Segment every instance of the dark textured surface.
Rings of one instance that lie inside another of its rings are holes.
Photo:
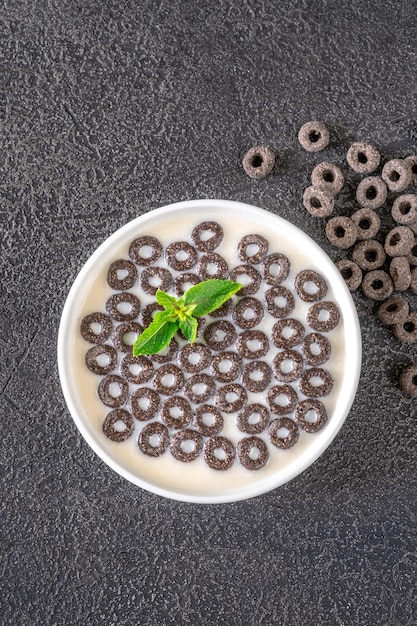
[[[373,141],[385,159],[415,153],[417,136],[416,85],[417,38],[416,5],[412,0],[377,2],[369,0],[255,2],[251,0],[114,2],[94,0],[56,2],[21,0],[0,5],[1,347],[0,388],[1,467],[2,473],[0,623],[6,625],[169,625],[173,624],[266,625],[416,625],[417,603],[415,591],[417,499],[416,452],[417,437],[416,400],[401,395],[397,381],[399,370],[415,356],[415,345],[401,346],[373,316],[374,305],[355,295],[363,333],[364,350],[363,373],[354,406],[338,438],[317,463],[289,484],[254,500],[210,507],[171,502],[143,491],[120,478],[95,456],[80,436],[65,405],[58,380],[55,346],[60,314],[70,286],[89,255],[111,233],[137,215],[166,203],[203,196],[240,200],[268,208],[306,230],[335,260],[339,254],[324,240],[324,224],[308,215],[300,203],[313,166],[324,157],[303,152],[295,140],[300,125],[311,118],[325,121],[331,131],[331,145],[324,155],[346,170],[344,156],[351,141]],[[276,151],[278,163],[271,177],[255,182],[243,173],[240,159],[250,146],[265,143]],[[354,211],[351,175],[337,203],[340,213]]]

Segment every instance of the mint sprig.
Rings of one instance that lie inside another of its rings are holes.
[[[151,323],[138,337],[133,346],[133,356],[156,354],[165,348],[179,329],[187,341],[192,343],[196,340],[198,325],[198,317],[209,314],[221,306],[243,287],[242,285],[231,280],[209,279],[191,287],[181,297],[177,298],[163,291],[158,289],[156,293],[156,299],[158,303],[164,310],[157,313]]]

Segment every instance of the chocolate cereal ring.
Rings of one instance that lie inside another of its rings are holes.
[[[191,429],[185,429],[175,433],[172,437],[169,445],[169,449],[173,457],[177,460],[185,463],[190,462],[196,459],[200,456],[203,446],[203,440],[201,436],[198,432]]]
[[[403,291],[407,290],[410,286],[411,282],[411,274],[410,265],[407,256],[399,256],[392,258],[389,268],[389,273],[392,279],[394,288],[399,291]]]
[[[247,400],[247,392],[242,386],[236,383],[230,383],[225,385],[217,390],[215,401],[216,406],[222,411],[226,413],[232,413],[241,409],[245,404]]]
[[[383,245],[373,239],[358,242],[353,250],[352,255],[353,261],[363,270],[374,270],[379,268],[385,263],[386,256]]]
[[[409,313],[409,305],[407,300],[400,296],[395,296],[385,301],[378,309],[378,316],[382,323],[388,326],[402,323],[407,317]]]
[[[205,461],[209,467],[215,470],[222,471],[229,469],[233,465],[235,457],[235,450],[232,442],[225,437],[219,436],[212,436],[204,443],[204,457]]]
[[[236,419],[236,425],[240,431],[252,435],[259,434],[265,430],[268,424],[270,415],[268,410],[265,406],[256,403],[248,405],[239,412]]]
[[[245,263],[256,264],[260,263],[264,258],[268,251],[269,243],[265,238],[258,234],[248,234],[242,238],[238,245],[238,255],[240,260]]]
[[[113,327],[113,323],[110,317],[100,312],[95,312],[85,316],[81,321],[80,330],[82,336],[87,342],[95,344],[103,344],[110,336]]]
[[[97,345],[88,350],[85,356],[85,362],[88,369],[95,374],[100,375],[104,375],[108,374],[115,369],[117,362],[117,351],[111,346],[106,344]]]
[[[166,363],[174,360],[178,351],[178,345],[177,341],[173,338],[167,347],[158,353],[152,355],[152,360],[157,363]]]
[[[302,393],[309,398],[314,398],[326,396],[331,392],[334,382],[332,376],[327,370],[317,367],[313,367],[304,371],[299,381],[299,388]],[[320,384],[315,384],[316,380],[321,380]]]
[[[365,296],[373,300],[380,301],[387,299],[391,294],[393,290],[393,285],[391,277],[383,270],[374,270],[367,273],[364,277],[362,283],[362,290]]]
[[[265,298],[268,311],[274,318],[281,319],[286,317],[295,309],[295,299],[291,292],[285,286],[277,286],[269,289],[265,292]]]
[[[322,218],[326,217],[332,214],[334,209],[334,197],[331,190],[313,185],[306,188],[304,192],[302,201],[304,206],[313,217]]]
[[[108,270],[107,277],[107,282],[111,288],[117,291],[122,291],[127,290],[133,287],[137,279],[138,275],[137,268],[132,261],[125,259],[118,259],[111,264]]]
[[[118,325],[115,329],[112,334],[112,341],[115,348],[123,353],[127,353],[132,351],[132,347],[136,340],[138,336],[142,333],[143,329],[139,324],[133,321],[125,322]]]
[[[400,159],[392,159],[385,164],[382,170],[381,176],[390,191],[398,193],[403,191],[411,184],[412,174],[410,163]]]
[[[248,151],[244,156],[242,162],[243,169],[248,176],[254,179],[261,179],[268,175],[273,169],[275,162],[275,154],[269,147],[263,146],[255,146],[248,150]]]
[[[207,345],[217,351],[224,350],[233,344],[236,338],[236,332],[232,323],[226,320],[218,320],[208,325],[204,333],[204,338]]]
[[[393,326],[393,332],[396,338],[405,343],[409,343],[417,341],[417,312],[410,312],[401,322]]]
[[[254,436],[244,438],[237,443],[237,454],[242,465],[247,469],[252,471],[261,469],[267,462],[269,458],[269,452],[266,444],[261,438]]]
[[[344,177],[339,167],[332,163],[326,162],[321,162],[312,170],[311,177],[311,182],[314,187],[325,188],[333,194],[335,194],[342,189],[344,182]]]
[[[168,291],[173,285],[173,279],[171,273],[165,268],[155,266],[143,268],[139,278],[140,285],[145,292],[154,296],[159,288],[164,291]]]
[[[336,266],[341,274],[346,284],[350,291],[355,291],[360,285],[362,281],[362,271],[360,267],[353,261],[347,258],[345,258],[336,262]]]
[[[316,121],[309,121],[302,125],[298,133],[298,140],[301,146],[308,152],[317,152],[323,150],[329,143],[330,138],[328,129],[326,127],[322,122]]]
[[[160,396],[155,390],[145,387],[140,387],[130,395],[130,408],[133,415],[138,421],[147,421],[153,418],[156,414],[160,405]]]
[[[253,297],[244,297],[237,303],[233,310],[232,318],[236,325],[244,329],[251,329],[258,325],[264,317],[264,309],[262,303],[257,299]]]
[[[141,321],[145,329],[150,325],[154,318],[156,313],[163,310],[163,307],[155,301],[146,305],[141,312]]]
[[[412,247],[410,251],[407,256],[407,259],[412,266],[417,266],[417,238],[416,238]]]
[[[190,287],[195,285],[201,282],[201,280],[196,274],[185,272],[176,277],[174,281],[174,287],[176,295],[179,296],[183,295]]]
[[[303,360],[301,354],[293,350],[287,349],[277,353],[273,361],[274,374],[277,381],[288,383],[297,380],[300,376],[303,369]]]
[[[372,209],[376,209],[382,206],[386,200],[387,196],[387,187],[384,181],[378,176],[371,176],[361,180],[356,189],[356,199],[361,206]]]
[[[331,352],[331,345],[327,337],[318,333],[311,333],[304,338],[301,347],[301,351],[307,364],[317,366],[324,364],[329,360]]]
[[[199,261],[197,267],[197,273],[202,280],[206,280],[215,278],[220,279],[226,279],[228,274],[228,265],[224,258],[215,252],[205,254]]]
[[[412,174],[411,184],[416,185],[417,185],[417,155],[412,155],[405,158],[404,161],[410,166]]]
[[[246,365],[243,373],[242,382],[245,388],[249,391],[254,393],[264,391],[270,384],[272,377],[271,369],[267,362],[263,361],[252,361]]]
[[[234,352],[220,352],[214,356],[211,365],[211,373],[215,379],[221,382],[232,382],[240,375],[242,362],[242,358]]]
[[[268,432],[271,443],[278,448],[283,449],[288,449],[296,444],[299,438],[299,429],[296,423],[291,419],[287,417],[282,417],[274,420],[269,424]]]
[[[149,266],[157,260],[159,259],[162,253],[162,246],[158,239],[152,236],[143,236],[136,239],[130,244],[129,253],[130,258],[139,266]]]
[[[203,252],[213,252],[220,244],[223,238],[224,234],[222,227],[217,222],[211,221],[207,221],[201,223],[194,228],[191,235],[192,242],[197,249]]]
[[[268,391],[266,400],[272,413],[280,415],[284,415],[292,411],[297,403],[298,397],[296,392],[293,387],[287,384],[279,385],[273,387]]]
[[[190,402],[197,404],[203,403],[213,396],[215,391],[215,383],[212,377],[207,374],[201,373],[192,375],[185,383],[184,388],[184,393]]]
[[[274,345],[278,348],[292,348],[299,344],[303,339],[305,335],[305,330],[303,324],[298,320],[294,318],[285,318],[287,319],[278,320],[274,325],[272,329],[272,337]],[[287,332],[290,331],[290,334]]]
[[[297,404],[294,416],[297,423],[305,432],[312,433],[319,431],[326,423],[328,419],[327,411],[323,403],[316,399],[306,399]]]
[[[362,240],[367,240],[375,237],[379,230],[381,221],[379,216],[371,208],[363,208],[356,211],[352,214],[351,219],[355,224],[357,231],[357,239]]]
[[[116,321],[128,321],[137,318],[140,308],[140,301],[135,295],[129,292],[122,292],[113,295],[106,301],[106,309],[108,314]]]
[[[165,256],[167,262],[169,266],[178,271],[183,272],[192,268],[197,263],[197,252],[194,246],[185,241],[180,241],[171,243],[166,247]]]
[[[230,279],[244,285],[239,292],[239,296],[248,296],[258,292],[262,278],[260,273],[253,266],[246,264],[242,264],[232,269],[230,273]]]
[[[357,241],[357,228],[353,221],[348,216],[337,216],[330,219],[326,224],[325,231],[326,236],[330,243],[335,246],[342,249],[346,249],[352,246]]]
[[[231,298],[222,305],[217,309],[214,309],[216,310],[210,312],[210,316],[215,318],[224,317],[228,317],[232,311],[233,305]]]
[[[401,256],[407,256],[410,252],[414,244],[414,234],[411,229],[405,226],[398,226],[390,230],[386,237],[384,247],[386,254],[392,257]]]
[[[178,357],[179,364],[184,371],[190,373],[196,373],[205,369],[209,366],[211,359],[211,351],[205,344],[192,343],[194,344],[186,344],[180,351]]]
[[[314,302],[323,298],[327,292],[327,284],[324,278],[318,273],[312,270],[303,270],[297,274],[294,282],[294,286],[299,297],[306,302]]]
[[[356,173],[365,174],[371,173],[377,169],[380,162],[381,156],[378,150],[373,146],[367,143],[361,142],[355,142],[349,147],[346,158],[349,165]]]
[[[261,358],[266,355],[269,349],[269,342],[267,336],[262,332],[258,330],[245,330],[237,337],[236,348],[238,353],[243,357],[252,360]]]
[[[128,398],[129,388],[127,381],[118,375],[113,374],[109,374],[101,380],[97,390],[100,400],[107,406],[114,408],[123,406]]]
[[[167,449],[169,441],[169,433],[166,426],[158,422],[153,422],[146,425],[140,432],[138,440],[138,445],[141,451],[148,456],[155,457],[161,456]]]
[[[185,398],[178,396],[174,396],[166,399],[163,403],[161,409],[161,417],[167,426],[174,429],[179,429],[184,428],[190,424],[193,417],[193,413],[190,405]]]
[[[124,409],[119,408],[112,411],[107,414],[103,424],[103,432],[109,440],[120,443],[124,441],[130,437],[133,431],[133,421],[132,417],[128,411]]]
[[[171,363],[163,365],[156,371],[153,380],[153,386],[158,393],[170,396],[180,390],[184,383],[184,379],[182,371],[179,367]]]
[[[411,292],[417,294],[417,267],[414,267],[411,272],[411,276],[410,285],[409,287]]]
[[[223,417],[219,410],[215,406],[204,404],[195,409],[194,420],[194,427],[202,436],[209,437],[217,434],[222,431],[224,422]]]
[[[144,356],[135,356],[128,354],[122,359],[120,370],[123,377],[130,382],[136,384],[141,384],[146,382],[152,378],[154,371],[154,367],[152,361],[148,358]]]
[[[265,282],[269,285],[278,285],[284,281],[288,277],[290,270],[290,263],[288,258],[284,255],[280,253],[274,253],[267,256],[262,263],[262,272]]]
[[[417,396],[417,364],[411,364],[402,371],[399,379],[400,387],[403,392],[413,397]]]
[[[417,195],[413,194],[404,194],[399,196],[394,200],[391,212],[392,217],[398,224],[407,226],[416,222],[417,220]]]

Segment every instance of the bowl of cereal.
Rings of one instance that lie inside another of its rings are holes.
[[[212,503],[237,501],[265,493],[293,479],[313,463],[330,445],[348,416],[357,389],[361,365],[361,336],[356,310],[344,280],[329,257],[309,236],[287,221],[266,210],[238,202],[219,200],[196,200],[173,204],[146,213],[117,230],[92,254],[75,279],[64,306],[58,336],[58,366],[63,393],[73,420],[88,444],[108,466],[138,486],[159,495],[181,501]],[[191,343],[178,331],[165,348],[155,354],[133,356],[132,347],[161,308],[155,298],[158,288],[178,299],[192,286],[213,279],[229,279],[241,284],[241,289],[219,308],[199,319],[197,339]]]

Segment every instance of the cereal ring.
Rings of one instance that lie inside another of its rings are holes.
[[[293,350],[287,349],[277,353],[273,361],[274,373],[275,377],[278,381],[287,383],[295,381],[300,377],[303,367],[303,360],[301,354]]]
[[[262,271],[265,282],[269,285],[278,285],[284,281],[288,277],[290,270],[290,263],[288,258],[284,255],[280,253],[273,253],[265,258],[262,264]]]
[[[356,173],[365,174],[375,171],[378,167],[380,162],[381,156],[378,150],[373,146],[367,143],[361,142],[355,142],[349,148],[346,157],[349,165]]]
[[[230,279],[243,285],[239,292],[239,296],[248,296],[258,292],[262,278],[260,273],[253,266],[246,264],[245,264],[234,267],[230,273]]]
[[[317,366],[324,364],[329,360],[331,352],[331,345],[328,338],[318,333],[311,333],[305,337],[301,346],[301,351],[307,364]]]
[[[132,393],[130,399],[130,406],[133,416],[140,421],[147,421],[153,418],[156,414],[159,408],[160,402],[160,396],[155,390],[145,387],[141,387]]]
[[[247,392],[242,386],[236,383],[230,383],[218,389],[216,394],[215,403],[221,411],[228,413],[232,413],[241,409],[245,404],[247,400]]]
[[[328,129],[326,127],[322,122],[316,121],[309,121],[302,125],[298,133],[298,140],[301,146],[308,152],[315,152],[323,150],[329,143],[330,138]]]
[[[197,249],[203,252],[213,252],[220,244],[223,238],[224,234],[222,227],[217,222],[211,221],[207,221],[201,223],[194,228],[191,235],[192,242]]]
[[[407,256],[407,259],[412,266],[417,266],[417,238],[416,238],[412,247],[410,251]]]
[[[413,194],[403,194],[395,199],[392,207],[391,214],[393,218],[398,224],[405,225],[409,225],[417,221],[417,195]]]
[[[228,275],[228,266],[224,258],[216,253],[208,253],[199,260],[197,267],[197,273],[202,280],[206,280],[215,278],[220,279],[226,279]]]
[[[385,263],[386,256],[383,245],[373,239],[368,240],[364,240],[357,243],[352,253],[353,261],[363,270],[374,270],[379,268]]]
[[[211,359],[211,351],[206,345],[194,343],[195,344],[186,344],[180,351],[178,357],[179,364],[183,370],[189,373],[196,373],[207,368],[209,366]]]
[[[244,156],[242,161],[243,169],[248,176],[254,179],[261,179],[268,175],[273,169],[275,162],[275,154],[269,147],[261,146],[257,146],[248,150],[248,151]]]
[[[238,442],[237,448],[237,452],[240,462],[245,468],[252,471],[254,470],[258,470],[265,466],[269,458],[269,452],[266,443],[261,438],[254,436],[244,438]]]
[[[309,186],[304,190],[302,202],[304,206],[313,217],[321,218],[326,217],[332,214],[334,209],[334,197],[329,189],[316,186]]]
[[[110,374],[101,380],[98,389],[98,395],[103,404],[112,408],[120,407],[124,405],[128,397],[129,389],[127,381],[119,376],[118,375]]]
[[[148,304],[142,309],[141,316],[141,321],[144,327],[144,328],[148,327],[154,318],[156,313],[163,310],[163,307],[156,302],[151,302],[153,303]]]
[[[190,462],[196,459],[200,456],[203,446],[203,439],[199,433],[191,429],[185,429],[175,433],[172,437],[169,445],[169,449],[173,457],[177,460],[185,463]],[[188,447],[191,445],[187,442],[192,442],[192,448]]]
[[[326,225],[325,232],[327,238],[332,245],[342,249],[346,249],[352,246],[357,241],[357,228],[353,221],[348,216],[336,216],[328,221]]]
[[[224,317],[228,317],[231,312],[232,312],[233,304],[231,299],[227,301],[217,309],[213,311],[211,311],[210,316],[215,318]]]
[[[222,471],[229,469],[233,465],[235,457],[235,450],[232,442],[227,438],[220,436],[209,437],[204,446],[204,457],[205,461],[209,467],[215,470]]]
[[[412,155],[407,157],[403,160],[411,167],[412,177],[411,184],[416,185],[417,185],[417,155]]]
[[[113,327],[113,323],[110,317],[100,312],[96,312],[87,315],[81,320],[80,331],[82,336],[87,342],[95,344],[103,344],[110,336]]]
[[[239,412],[236,419],[237,426],[240,431],[252,435],[259,434],[265,430],[268,424],[270,415],[269,412],[265,406],[256,403],[248,405]]]
[[[317,367],[312,367],[304,372],[301,377],[299,383],[299,388],[302,393],[309,398],[314,398],[326,396],[331,392],[334,382],[332,377],[327,370]],[[320,384],[316,384],[312,381],[317,379],[321,381]]]
[[[168,264],[175,270],[183,272],[192,268],[197,263],[197,252],[194,246],[184,241],[170,243],[165,250],[165,257]]]
[[[306,302],[314,302],[323,298],[327,292],[327,283],[321,275],[312,270],[303,270],[297,274],[294,282],[294,286],[299,297]]]
[[[240,260],[245,263],[257,264],[261,262],[267,254],[269,245],[268,241],[265,238],[258,234],[248,234],[242,238],[238,245],[238,255]]]
[[[400,323],[393,325],[393,332],[396,338],[405,343],[409,343],[417,341],[417,312],[410,312]]]
[[[244,329],[250,329],[258,325],[264,317],[264,309],[262,304],[258,299],[251,297],[243,297],[236,305],[233,311],[232,318],[236,325]]]
[[[112,411],[107,414],[103,424],[103,432],[107,438],[115,442],[123,442],[131,436],[134,426],[132,417],[127,410],[118,408]],[[120,422],[124,427],[121,429],[116,425]]]
[[[182,371],[179,367],[171,363],[162,366],[156,371],[153,381],[153,386],[158,393],[170,396],[180,390],[184,383],[184,379]]]
[[[243,373],[242,382],[245,388],[249,391],[254,393],[264,391],[269,385],[272,378],[272,374],[270,366],[264,361],[252,361],[246,365]]]
[[[169,441],[169,434],[166,426],[158,422],[153,422],[146,425],[140,432],[138,440],[138,445],[141,451],[148,456],[155,457],[161,456],[167,449]]]
[[[261,358],[266,355],[269,349],[269,342],[267,336],[262,332],[258,330],[245,330],[237,337],[236,348],[237,352],[243,357],[252,360]]]
[[[161,256],[162,252],[162,246],[158,239],[152,236],[143,236],[136,239],[130,244],[129,253],[130,258],[139,266],[149,266]]]
[[[116,321],[127,321],[135,319],[138,316],[140,308],[140,301],[134,294],[127,292],[121,292],[111,296],[106,303],[106,309],[109,315]],[[122,312],[124,308],[126,312]]]
[[[392,279],[394,288],[399,291],[404,291],[410,287],[411,281],[411,276],[410,265],[407,256],[397,256],[399,257],[394,257],[391,261],[389,269],[389,273]]]
[[[326,409],[324,405],[321,401],[314,399],[307,399],[297,404],[294,417],[297,423],[305,432],[312,433],[316,432],[322,428],[326,424],[328,417]],[[314,421],[311,419],[314,415]]]
[[[241,371],[242,359],[239,355],[234,352],[220,352],[214,356],[211,365],[211,373],[215,379],[221,382],[232,382],[238,377]]]
[[[410,291],[417,294],[417,267],[415,267],[411,272]]]
[[[118,325],[115,329],[112,334],[112,341],[115,348],[123,353],[127,353],[132,351],[132,347],[136,340],[138,336],[142,333],[143,329],[139,324],[133,321],[125,322]]]
[[[296,423],[291,419],[287,417],[282,417],[274,420],[269,424],[268,432],[271,443],[275,446],[281,449],[288,449],[296,444],[299,438],[299,429]]]
[[[378,317],[384,324],[389,325],[399,324],[405,320],[409,313],[409,305],[407,301],[400,296],[395,296],[383,302],[378,311]]]
[[[373,300],[380,301],[387,299],[391,294],[393,290],[393,284],[391,278],[385,271],[379,270],[374,270],[367,273],[364,277],[362,283],[362,290],[365,296]]]
[[[386,200],[387,196],[387,187],[383,180],[377,176],[371,176],[361,180],[356,189],[356,199],[361,206],[372,209],[376,209],[382,206]]]
[[[283,415],[292,411],[297,403],[298,397],[296,392],[293,387],[287,384],[279,385],[273,387],[268,391],[266,399],[271,411],[272,412],[279,415]]]
[[[401,256],[407,256],[410,252],[414,244],[414,234],[411,229],[405,226],[398,226],[390,230],[386,237],[384,249],[387,254],[392,257]]]
[[[363,208],[356,211],[352,214],[351,219],[355,224],[357,231],[357,239],[362,240],[367,240],[375,237],[379,230],[381,221],[379,216],[371,208]]]
[[[339,167],[332,163],[326,162],[320,162],[312,171],[311,176],[311,180],[313,187],[318,187],[328,189],[333,195],[342,189],[344,182],[344,177]]]
[[[191,423],[193,415],[191,407],[185,398],[178,396],[174,396],[164,400],[161,410],[161,417],[167,426],[174,429],[179,429],[184,428]]]
[[[102,345],[97,345],[88,350],[85,356],[85,362],[88,369],[95,374],[100,375],[105,375],[111,372],[116,367],[117,361],[117,352],[112,346],[106,344]]]
[[[382,170],[381,176],[390,191],[395,192],[402,192],[411,184],[412,174],[410,163],[400,159],[392,159],[385,164]]]
[[[142,271],[139,278],[140,285],[145,292],[154,296],[159,288],[164,291],[168,291],[173,285],[173,279],[171,273],[166,269],[161,267],[153,266],[144,268]]]
[[[195,285],[201,282],[201,280],[196,274],[190,273],[183,273],[175,278],[174,283],[174,287],[176,295],[179,296],[183,295],[190,287]]]
[[[197,404],[205,402],[214,395],[215,389],[215,383],[209,374],[199,373],[191,376],[186,382],[184,386],[184,393],[190,402]]]
[[[336,266],[341,274],[346,284],[350,291],[355,291],[360,285],[362,281],[362,270],[356,263],[349,259],[345,258],[336,262]]]
[[[176,355],[178,351],[178,345],[177,341],[173,338],[168,346],[156,354],[152,354],[152,361],[159,363],[166,363],[175,359]]]
[[[402,391],[407,394],[413,397],[417,396],[417,364],[411,364],[402,371],[399,381]]]
[[[218,320],[208,325],[204,333],[204,338],[208,346],[218,351],[224,350],[233,344],[236,338],[236,332],[232,323],[226,320]]]
[[[278,286],[271,288],[265,292],[265,298],[268,311],[274,318],[281,319],[289,315],[295,309],[295,299],[291,292],[285,286]]]
[[[272,337],[274,345],[278,348],[292,348],[300,343],[304,339],[305,331],[303,324],[299,320],[292,318],[288,318],[277,321],[272,328]],[[292,332],[288,337],[288,331]]]
[[[209,437],[217,434],[222,431],[224,422],[223,417],[219,410],[211,405],[205,404],[200,406],[195,410],[194,419],[194,425],[196,429],[202,436]]]
[[[133,287],[137,279],[138,274],[135,265],[131,261],[124,259],[120,259],[113,262],[108,269],[107,278],[108,283],[111,288],[117,291],[122,291],[127,290]]]
[[[152,361],[144,356],[140,356],[136,357],[128,354],[123,359],[120,367],[122,376],[131,383],[140,384],[146,382],[152,378],[154,371],[154,367]]]

